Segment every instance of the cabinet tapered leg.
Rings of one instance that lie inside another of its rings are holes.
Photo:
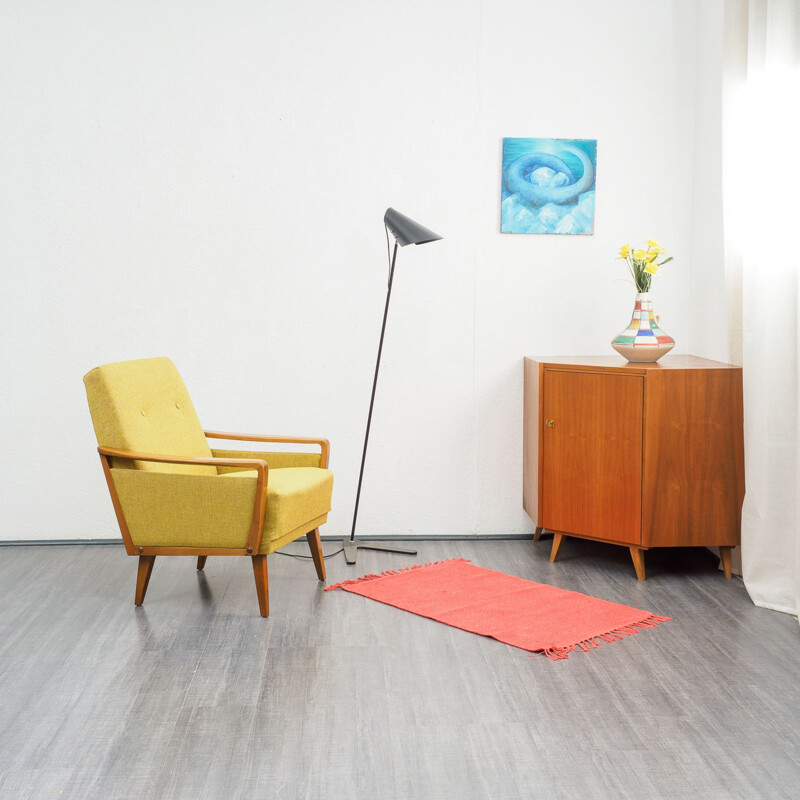
[[[564,538],[564,535],[560,533],[554,533],[554,536],[551,551],[550,558],[550,562],[555,562],[562,542]]]
[[[543,531],[543,527],[536,527],[533,539],[534,542],[538,542],[541,537]]]
[[[326,577],[325,567],[320,538],[319,529],[317,528],[307,534],[307,538],[318,577],[319,581],[324,581]]]
[[[722,564],[724,570],[725,578],[729,580],[732,578],[731,551],[732,547],[730,546],[719,546],[719,550]]]
[[[140,606],[143,604],[156,556],[150,555],[139,556],[135,597],[135,605]]]
[[[644,581],[645,579],[644,550],[634,547],[629,547],[637,577],[639,581]]]
[[[208,556],[202,555],[197,557],[197,570],[203,570],[206,563],[207,557]]]
[[[262,617],[269,617],[268,581],[267,560],[267,555],[260,554],[252,556],[252,562],[255,581],[260,611]]]

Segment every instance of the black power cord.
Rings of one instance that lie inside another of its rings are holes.
[[[298,559],[306,560],[314,558],[310,555],[296,554],[285,552],[278,550],[276,554]],[[337,555],[342,552],[343,552],[344,548],[342,547],[334,552],[323,556],[323,560],[330,558]]]

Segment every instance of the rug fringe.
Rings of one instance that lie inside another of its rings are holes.
[[[470,563],[471,559],[461,558],[451,558],[442,560],[409,566],[397,569],[385,570],[378,574],[366,574],[358,578],[340,582],[325,588],[324,591],[329,591],[347,586],[401,574],[411,571],[453,562],[459,562]]]
[[[568,658],[570,653],[577,649],[586,652],[592,649],[602,646],[606,643],[611,643],[621,640],[625,637],[637,634],[639,630],[653,628],[663,622],[670,621],[672,618],[656,615],[650,615],[642,620],[590,638],[574,644],[561,647],[557,646],[545,649],[533,655],[543,655],[552,660],[564,660]]]

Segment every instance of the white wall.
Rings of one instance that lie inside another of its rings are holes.
[[[691,352],[697,342],[691,302],[697,231],[693,226],[697,69],[713,70],[698,57],[698,10],[690,0],[551,3],[533,0],[406,0],[401,8],[365,0],[180,1],[138,2],[3,0],[0,12],[0,260],[4,289],[0,413],[5,478],[0,483],[0,539],[106,538],[117,533],[96,454],[81,378],[89,368],[108,361],[165,354],[178,364],[206,427],[262,432],[322,434],[331,438],[336,487],[327,535],[348,533],[385,289],[384,209],[391,205],[446,236],[443,242],[400,251],[360,515],[361,534],[509,534],[533,530],[521,507],[522,356],[609,352],[608,342],[629,320],[634,292],[614,256],[621,243],[658,237],[677,258],[656,285],[656,309],[681,351]],[[501,142],[504,136],[598,138],[596,235],[587,237],[500,235],[499,224]]]
[[[691,239],[692,261],[689,304],[692,312],[691,336],[696,354],[717,360],[735,362],[739,354],[729,346],[728,311],[724,257],[722,120],[723,112],[723,51],[724,0],[706,0],[698,4],[697,41],[702,44],[695,49],[695,96],[696,100]]]

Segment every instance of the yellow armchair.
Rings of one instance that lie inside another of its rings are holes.
[[[319,580],[326,579],[318,528],[326,521],[331,505],[333,475],[328,469],[329,441],[303,437],[241,434],[203,431],[178,370],[167,357],[113,363],[96,368],[83,376],[102,466],[127,553],[139,556],[135,604],[142,605],[157,555],[197,555],[197,569],[203,569],[208,555],[244,555],[251,556],[261,616],[269,614],[267,555],[299,537],[306,535]],[[320,453],[272,452],[210,449],[208,439],[275,444],[294,443],[319,445]]]

